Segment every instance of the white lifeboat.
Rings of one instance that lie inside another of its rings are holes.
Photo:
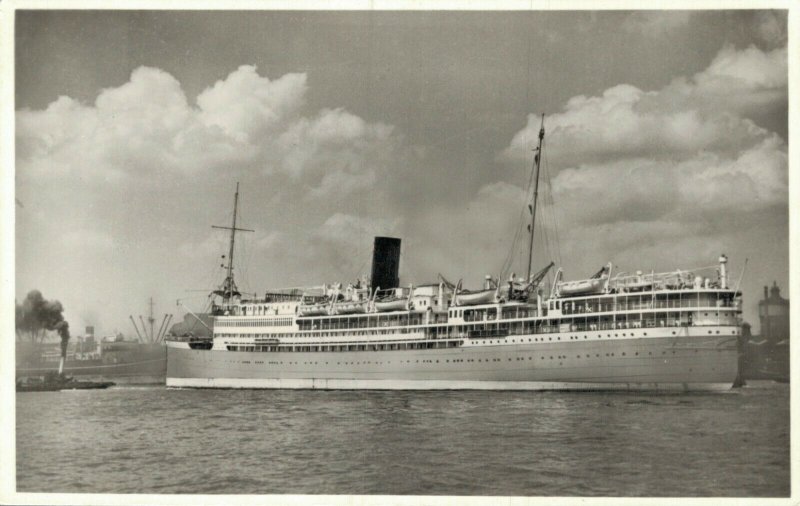
[[[561,296],[569,296],[582,295],[597,294],[603,291],[605,284],[605,279],[585,279],[587,280],[572,281],[564,282],[558,285],[558,291]]]
[[[487,304],[496,302],[497,289],[485,289],[487,290],[473,291],[460,291],[456,296],[456,305],[464,306],[465,305],[470,305]]]
[[[408,294],[405,294],[403,288],[396,288],[384,291],[381,295],[377,290],[375,295],[374,306],[375,310],[379,312],[400,311],[409,310],[414,305],[411,301],[411,295],[413,292],[413,287],[409,287]]]
[[[326,302],[318,303],[298,306],[298,316],[321,316],[329,314],[330,303]]]

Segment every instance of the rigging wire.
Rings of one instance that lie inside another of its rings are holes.
[[[351,276],[350,280],[351,279],[360,279],[362,276],[363,270],[366,264],[369,260],[369,256],[365,258],[361,265],[357,270],[354,276]]]
[[[238,284],[242,294],[250,293],[251,287],[249,280],[248,268],[252,257],[252,251],[249,247],[249,241],[243,233],[239,240],[240,247],[239,254],[236,258],[238,259],[234,267],[234,271],[240,273]],[[241,206],[239,206],[237,221],[237,226],[241,226],[245,223],[244,214],[241,210]],[[240,201],[241,204],[241,196]]]
[[[528,204],[532,204],[533,194],[532,196],[533,188],[534,171],[532,167],[528,174],[528,179],[524,194],[517,225],[511,247],[501,270],[501,277],[505,278],[511,269],[516,257],[520,257],[523,255],[522,246],[520,239],[524,231],[527,230],[528,220],[525,219],[525,214]],[[526,169],[529,164],[527,158],[523,162]]]
[[[555,246],[559,266],[562,264],[562,258],[560,248],[559,228],[555,204],[553,196],[554,192],[552,186],[551,175],[549,167],[549,160],[545,151],[544,161],[545,171],[545,178],[548,189],[547,194],[547,198],[549,198],[550,208],[550,213],[552,218],[553,230],[555,237]]]

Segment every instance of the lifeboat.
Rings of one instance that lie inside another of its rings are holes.
[[[558,289],[559,295],[564,296],[589,295],[602,293],[604,289],[606,280],[601,278],[595,278],[586,280],[563,282],[558,285]]]
[[[497,289],[493,288],[474,292],[462,291],[458,292],[456,298],[456,305],[462,306],[467,305],[487,304],[496,302]]]
[[[298,316],[320,316],[329,314],[329,310],[330,304],[326,302],[324,303],[319,303],[306,305],[302,305],[298,306]]]
[[[385,290],[376,289],[374,296],[373,305],[375,311],[381,312],[410,310],[414,306],[410,296],[414,293],[413,285],[406,288],[399,287]]]
[[[337,302],[333,307],[333,312],[336,314],[356,314],[363,313],[367,312],[368,301],[343,301],[341,302]]]
[[[376,300],[374,303],[375,309],[380,312],[397,311],[409,310],[412,305],[408,299],[409,298],[398,298],[390,297],[380,300]]]

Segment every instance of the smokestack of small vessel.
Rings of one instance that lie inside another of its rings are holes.
[[[726,255],[722,254],[719,259],[719,266],[720,286],[723,290],[728,288],[727,270],[727,265],[728,260]]]
[[[381,288],[381,290],[395,288],[399,286],[399,270],[401,243],[401,239],[397,238],[383,237],[375,237],[374,242],[371,276],[371,289]]]
[[[62,320],[55,325],[55,329],[56,329],[61,339],[60,343],[61,355],[59,363],[59,375],[62,375],[67,352],[68,343],[70,338],[69,326],[66,321]]]

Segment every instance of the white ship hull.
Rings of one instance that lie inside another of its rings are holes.
[[[426,390],[439,389],[523,390],[641,390],[664,391],[716,391],[731,388],[737,374],[736,326],[687,328],[669,328],[625,333],[630,337],[610,339],[602,332],[551,335],[551,340],[532,342],[534,337],[525,335],[491,339],[468,339],[462,347],[413,350],[327,352],[252,352],[190,349],[186,343],[169,343],[167,381],[168,387],[233,388]]]

